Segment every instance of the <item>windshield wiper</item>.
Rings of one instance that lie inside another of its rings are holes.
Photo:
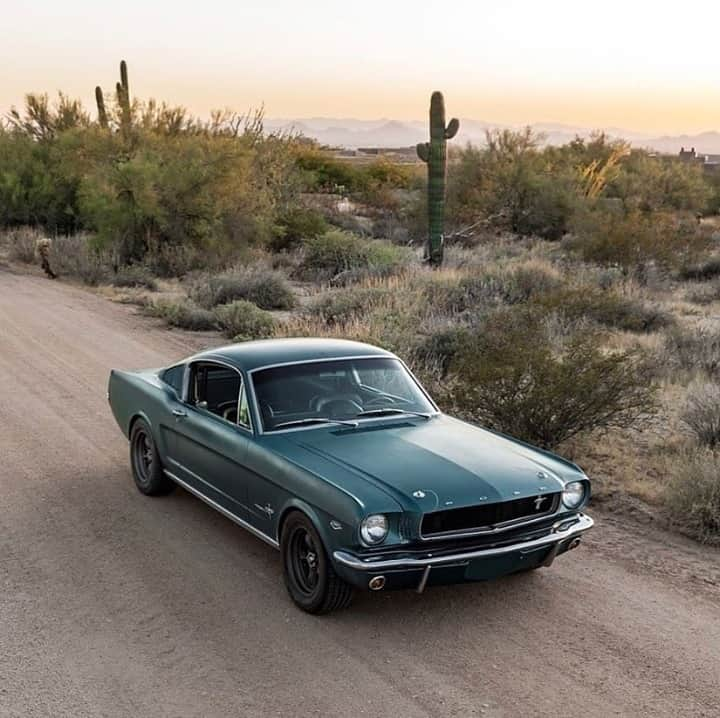
[[[307,425],[315,423],[322,423],[337,424],[357,428],[359,422],[348,420],[333,419],[325,417],[313,417],[302,419],[289,421],[280,423],[273,426],[272,430],[285,427]]]
[[[432,417],[431,413],[413,411],[397,408],[388,407],[364,411],[356,414],[356,418],[375,416],[392,415],[410,415],[428,419]]]

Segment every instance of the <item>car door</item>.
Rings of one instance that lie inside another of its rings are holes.
[[[173,408],[172,437],[169,450],[168,469],[191,488],[199,492],[240,518],[248,520],[248,492],[245,464],[251,427],[238,424],[240,400],[244,389],[242,375],[235,367],[213,361],[203,361],[190,364],[184,399]]]

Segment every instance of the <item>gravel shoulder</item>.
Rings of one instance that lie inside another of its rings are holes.
[[[409,592],[359,596],[351,609],[322,619],[300,613],[285,595],[277,553],[181,490],[163,499],[147,499],[134,490],[129,474],[126,442],[114,423],[105,398],[109,368],[161,367],[218,339],[168,330],[122,306],[77,288],[0,268],[0,715],[4,718],[106,716],[448,716],[640,716],[720,716],[720,551],[603,512],[592,512],[598,524],[580,549],[559,559],[550,569],[482,584],[432,589],[422,596]]]

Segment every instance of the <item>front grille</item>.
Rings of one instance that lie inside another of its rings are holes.
[[[530,519],[550,514],[556,510],[558,505],[560,493],[542,495],[544,500],[539,502],[537,496],[496,503],[446,510],[425,514],[422,519],[421,530],[422,536],[427,537],[435,535],[477,530],[490,530],[496,526],[524,519]]]

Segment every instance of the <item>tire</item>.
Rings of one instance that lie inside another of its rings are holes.
[[[283,560],[284,578],[289,595],[295,604],[304,611],[313,614],[324,614],[347,607],[351,602],[354,592],[353,587],[338,576],[335,572],[320,537],[311,520],[303,513],[295,511],[286,518],[281,537],[281,551]]]
[[[151,496],[168,494],[174,487],[174,482],[164,474],[163,467],[149,425],[142,419],[137,419],[133,424],[130,436],[130,461],[133,478],[136,486],[141,493]]]

